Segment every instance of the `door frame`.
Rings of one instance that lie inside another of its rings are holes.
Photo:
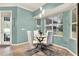
[[[2,10],[0,11],[1,13],[4,12],[10,12],[11,13],[10,22],[10,31],[11,29],[10,34],[10,43],[6,43],[3,41],[4,39],[4,35],[3,28],[0,30],[2,30],[2,40],[0,41],[2,41],[1,44],[4,45],[8,45],[6,44],[11,45],[12,43],[12,10]],[[2,25],[1,26],[3,27],[3,22],[2,20]],[[2,19],[4,19],[3,16]]]
[[[2,41],[1,39],[2,37],[1,38],[2,34],[2,30],[1,27],[2,29],[1,23],[2,25],[1,15],[1,11],[0,14],[0,46]]]

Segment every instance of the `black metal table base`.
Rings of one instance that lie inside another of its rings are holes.
[[[53,51],[49,49],[49,46],[51,45],[46,45],[42,43],[38,43],[36,47],[33,49],[26,51],[29,53],[31,54],[29,55],[32,55],[40,51],[42,51],[45,55],[50,56],[52,55]]]

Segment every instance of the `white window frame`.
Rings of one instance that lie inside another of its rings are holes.
[[[52,20],[52,24],[46,25],[46,19],[44,20],[44,27],[45,29],[44,29],[44,33],[46,31],[46,26],[52,26],[52,30],[50,30],[51,31],[53,32],[53,20]],[[59,36],[59,37],[63,37],[64,35],[57,35],[57,34],[53,34],[53,36]],[[63,24],[59,24],[59,25],[63,25]],[[52,17],[54,17],[53,15]],[[49,30],[48,30],[49,31]]]
[[[70,38],[74,40],[77,40],[77,38],[72,37],[72,24],[77,24],[78,20],[77,15],[77,13],[76,14],[76,22],[74,23],[72,23],[72,12],[76,7],[76,12],[77,12],[77,7],[76,5],[71,11],[70,14],[71,12],[71,16],[70,25],[71,23],[70,28]],[[77,29],[76,32],[77,34]],[[77,26],[77,28],[78,28],[78,27]]]
[[[62,35],[54,34],[54,36],[64,37],[64,35]],[[62,24],[57,24],[60,25],[64,25]],[[62,12],[62,14],[63,14],[63,13]],[[64,32],[63,31],[63,33],[64,33]]]
[[[2,41],[1,43],[4,44],[8,44],[12,45],[12,10],[3,10],[5,11],[0,11],[0,13],[5,12],[10,12],[11,13],[10,20],[10,25],[11,23],[10,27],[11,31],[10,32],[11,36],[10,34],[10,42],[4,42],[3,39],[4,41],[4,37],[3,26],[3,21],[4,23],[3,19],[4,19],[2,16],[2,23],[1,21],[2,26],[1,24],[2,28],[1,30],[2,30],[1,36],[3,37],[1,37]]]
[[[53,20],[52,23],[52,24],[51,24],[47,25],[46,24],[46,17],[44,20],[44,33],[46,33],[46,28],[48,26],[52,26],[52,29],[52,30],[48,30],[47,33],[49,31],[53,32],[53,27],[52,25],[53,25]]]
[[[37,23],[38,18],[37,20],[36,18],[36,28],[41,28],[41,24],[39,26]],[[40,21],[41,22],[41,18]]]

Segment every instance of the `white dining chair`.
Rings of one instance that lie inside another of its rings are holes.
[[[47,31],[47,42],[48,44],[52,44],[53,36],[53,32],[51,31]]]
[[[31,47],[33,47],[33,35],[32,31],[27,31],[28,42]]]
[[[34,35],[33,44],[39,43],[38,42],[38,41],[36,37],[40,36],[39,35],[39,30],[35,30],[34,32],[33,30],[33,37]]]

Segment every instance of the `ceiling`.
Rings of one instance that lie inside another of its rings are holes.
[[[63,4],[57,7],[46,10],[45,11],[43,15],[42,13],[42,18],[43,17],[47,17],[52,15],[52,16],[56,14],[60,13],[71,10],[76,7],[76,4],[74,3],[67,3]],[[40,13],[37,15],[33,17],[39,19],[40,17],[40,15],[41,13]]]
[[[0,3],[0,7],[5,7],[9,6],[7,7],[12,6],[17,6],[27,9],[31,11],[35,11],[36,10],[40,7],[44,5],[46,3]]]
[[[24,6],[24,7],[29,9],[33,11],[37,10],[37,9],[45,4],[46,3],[28,3],[26,4],[20,4],[18,5]]]

